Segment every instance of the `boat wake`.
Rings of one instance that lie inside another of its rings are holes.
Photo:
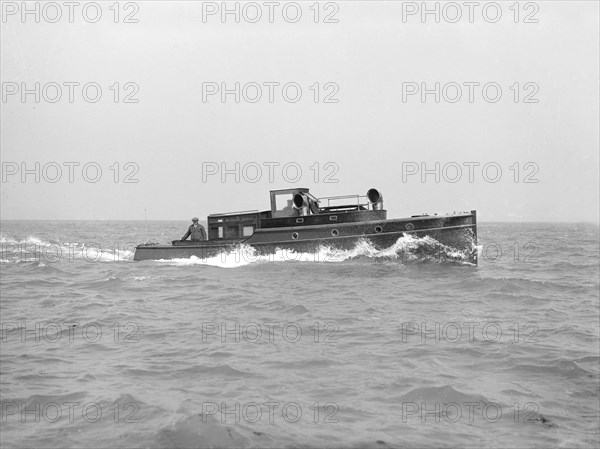
[[[469,252],[449,247],[428,236],[420,238],[412,235],[404,235],[388,248],[379,249],[366,239],[359,240],[353,248],[346,250],[324,246],[319,247],[318,251],[312,252],[299,252],[289,249],[278,249],[272,254],[258,254],[254,247],[242,244],[230,251],[225,251],[213,257],[202,258],[194,256],[187,258],[157,260],[162,264],[182,266],[197,265],[204,265],[225,268],[235,268],[257,263],[307,262],[336,263],[359,261],[394,262],[403,264],[422,263],[454,263],[472,265]]]
[[[251,246],[242,244],[230,251],[224,251],[213,257],[203,259],[195,256],[188,258],[161,260],[156,262],[177,266],[204,265],[225,268],[235,268],[257,263],[308,262],[336,263],[356,261],[364,261],[393,262],[405,264],[416,263],[459,263],[469,264],[470,256],[466,251],[462,251],[443,245],[429,236],[419,238],[412,235],[404,235],[388,248],[378,249],[366,239],[359,240],[353,248],[345,250],[322,245],[316,252],[297,252],[291,249],[278,249],[272,254],[260,254]],[[23,262],[36,262],[42,265],[77,261],[92,263],[97,262],[115,262],[132,261],[134,253],[133,248],[129,249],[113,247],[104,248],[95,243],[67,242],[48,242],[33,236],[18,240],[2,235],[0,239],[0,263],[5,264]]]

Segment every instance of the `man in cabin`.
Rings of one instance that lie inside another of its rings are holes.
[[[189,226],[188,230],[184,236],[182,237],[180,241],[185,241],[191,234],[191,241],[202,241],[206,240],[206,233],[205,229],[202,225],[198,223],[199,219],[195,216],[192,220],[193,224]]]
[[[287,205],[282,210],[286,217],[297,215],[297,211],[294,209],[293,204],[293,200],[287,200]]]

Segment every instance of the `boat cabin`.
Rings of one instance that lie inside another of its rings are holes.
[[[365,196],[355,195],[332,197],[317,198],[312,195],[307,188],[291,188],[270,191],[270,210],[260,212],[256,210],[214,214],[208,215],[208,240],[237,240],[251,237],[257,229],[313,225],[326,225],[341,223],[386,219],[387,212],[383,208],[383,199],[380,193],[375,189],[370,189]]]

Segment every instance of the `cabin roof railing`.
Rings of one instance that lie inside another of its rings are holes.
[[[356,205],[360,206],[363,205],[368,205],[369,203],[366,195],[342,195],[340,196],[322,197],[318,199],[320,203],[322,201],[327,201],[327,207],[329,207],[332,200],[335,201],[343,200],[352,199],[356,201]],[[365,199],[365,203],[361,203],[361,198]]]
[[[259,211],[257,210],[247,210],[243,211],[232,212],[220,213],[216,213],[208,215],[208,218],[222,216],[239,215],[246,214],[259,213]]]
[[[270,190],[270,192],[271,194],[276,193],[287,193],[297,192],[301,192],[305,193],[310,191],[309,190],[308,188],[302,188],[298,187],[296,188],[292,188],[280,189]]]

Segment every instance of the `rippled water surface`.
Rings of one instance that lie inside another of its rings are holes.
[[[192,260],[131,262],[132,243],[147,240],[143,222],[3,222],[2,227],[1,361],[2,447],[455,447],[599,447],[599,238],[596,224],[480,224],[479,237],[482,253],[478,268],[454,262],[438,263],[417,250],[428,242],[411,239],[410,257],[361,246],[340,255],[303,255],[251,262],[234,254],[205,261]],[[151,240],[167,242],[186,231],[182,223],[154,222],[149,225]]]

